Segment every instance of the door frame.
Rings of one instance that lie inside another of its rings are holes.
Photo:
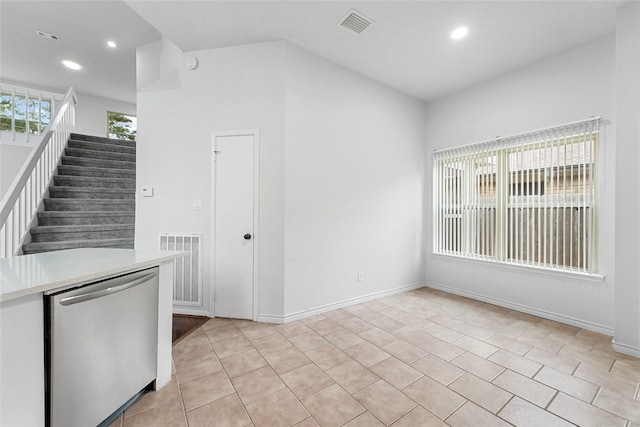
[[[254,322],[258,318],[259,274],[259,242],[260,238],[259,223],[259,167],[260,163],[259,150],[259,129],[245,129],[241,130],[219,131],[212,132],[210,152],[210,195],[211,199],[210,220],[210,246],[211,250],[210,261],[211,268],[210,273],[209,298],[210,302],[209,317],[215,317],[215,281],[216,237],[215,233],[216,227],[216,198],[217,194],[216,187],[216,143],[218,137],[241,136],[252,136],[254,143],[254,190],[253,213],[253,274],[252,315]]]

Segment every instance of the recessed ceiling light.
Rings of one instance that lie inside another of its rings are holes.
[[[59,40],[59,37],[56,35],[48,33],[39,30],[35,30],[36,34],[40,37],[49,39],[54,40]]]
[[[82,69],[82,66],[77,63],[73,61],[68,60],[64,60],[63,59],[62,64],[69,68],[73,70],[78,70]]]
[[[110,48],[116,48],[117,46],[117,45],[114,41],[110,40],[107,41],[107,46]]]
[[[460,39],[464,37],[468,34],[468,28],[466,27],[460,27],[451,32],[451,38],[454,39]]]

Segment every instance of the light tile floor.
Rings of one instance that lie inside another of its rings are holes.
[[[160,391],[147,394],[116,421],[113,426],[350,426],[525,426],[610,426],[631,427],[640,425],[640,360],[612,351],[611,337],[484,303],[425,288],[281,325],[213,318],[173,348],[175,371],[171,382]]]

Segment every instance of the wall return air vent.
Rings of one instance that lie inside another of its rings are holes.
[[[357,11],[352,9],[340,22],[339,25],[344,28],[358,35],[362,34],[364,32],[374,24],[374,21]]]

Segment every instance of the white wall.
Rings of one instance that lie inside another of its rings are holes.
[[[2,199],[20,170],[32,150],[32,147],[22,147],[15,145],[10,145],[0,144],[0,200]]]
[[[617,15],[616,48],[616,133],[617,145],[616,168],[616,180],[619,184],[616,188],[615,207],[616,211],[615,220],[615,274],[616,278],[615,307],[615,330],[614,345],[618,350],[640,357],[640,190],[640,180],[638,172],[640,161],[640,78],[640,5],[636,2],[619,7]]]
[[[105,137],[107,135],[107,111],[117,112],[132,115],[136,115],[136,105],[124,102],[78,93],[78,103],[76,109],[76,133]]]
[[[292,318],[303,315],[305,311],[410,285],[422,285],[424,280],[423,220],[424,116],[424,103],[290,44],[287,50],[287,75],[285,173],[285,316]],[[364,272],[364,282],[357,283],[358,272]]]
[[[154,187],[154,197],[142,198],[138,195],[136,209],[136,248],[157,248],[159,232],[197,233],[203,235],[203,261],[205,310],[209,311],[211,266],[210,220],[212,207],[210,181],[212,132],[245,129],[260,129],[260,235],[259,242],[260,264],[258,312],[262,315],[281,315],[283,311],[283,213],[284,180],[285,42],[277,42],[192,52],[199,60],[198,68],[192,71],[183,67],[183,55],[167,40],[138,48],[138,98],[137,187]],[[192,210],[193,199],[203,199],[203,211]]]
[[[432,209],[427,209],[425,241],[427,245],[426,277],[432,286],[531,312],[547,317],[612,334],[614,323],[614,300],[613,277],[614,273],[615,165],[616,152],[615,129],[615,35],[609,35],[519,69],[469,89],[431,103],[427,107],[427,152],[552,126],[597,115],[603,116],[599,155],[600,203],[600,271],[606,277],[602,283],[573,278],[556,276],[517,269],[432,255]],[[426,180],[426,196],[430,207],[432,197],[431,179]],[[427,161],[427,171],[433,170],[430,157]]]

